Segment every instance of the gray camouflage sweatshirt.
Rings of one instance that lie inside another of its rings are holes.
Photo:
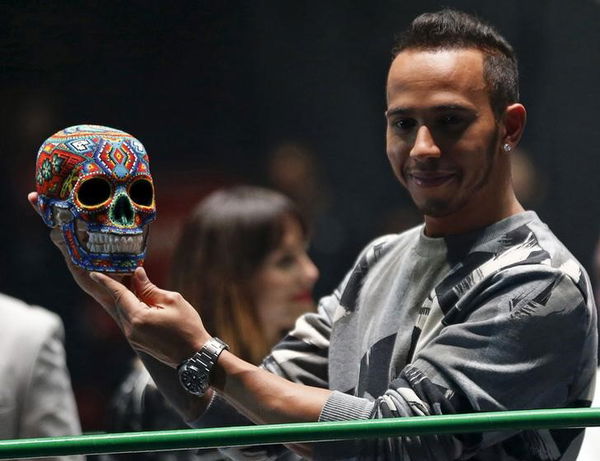
[[[425,237],[422,226],[374,240],[363,252],[337,291],[320,301],[318,312],[301,317],[293,330],[272,352],[262,365],[270,371],[296,382],[328,388],[334,391],[322,411],[320,421],[327,421],[527,409],[589,406],[593,392],[597,346],[596,313],[589,280],[582,267],[532,211],[518,214],[476,232],[442,238]],[[584,431],[579,429],[547,430],[346,441],[314,445],[316,459],[471,460],[575,460]],[[219,398],[195,427],[244,423]],[[223,451],[234,458],[263,455],[274,460],[282,455],[276,448]]]

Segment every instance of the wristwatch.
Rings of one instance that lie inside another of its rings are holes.
[[[187,392],[201,397],[208,389],[210,385],[210,374],[221,352],[229,347],[226,343],[218,338],[214,337],[205,343],[200,351],[195,353],[192,357],[183,361],[177,368],[178,372],[179,382]]]

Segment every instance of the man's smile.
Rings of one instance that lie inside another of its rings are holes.
[[[432,171],[408,170],[405,175],[408,181],[414,182],[418,187],[435,187],[443,184],[451,180],[456,177],[456,173],[447,171]]]

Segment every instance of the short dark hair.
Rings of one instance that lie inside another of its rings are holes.
[[[415,18],[407,30],[400,35],[392,51],[394,59],[400,52],[409,49],[420,49],[425,50],[475,48],[481,50],[484,55],[483,77],[487,85],[492,109],[498,119],[507,106],[519,101],[519,91],[517,58],[511,45],[490,25],[476,17],[463,12],[451,9],[443,9],[437,12],[425,13]]]

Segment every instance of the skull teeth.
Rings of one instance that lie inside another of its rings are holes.
[[[138,254],[143,251],[144,241],[144,236],[140,234],[131,236],[102,233],[96,233],[88,232],[87,248],[90,253],[102,253],[106,254],[119,253],[129,253]]]

